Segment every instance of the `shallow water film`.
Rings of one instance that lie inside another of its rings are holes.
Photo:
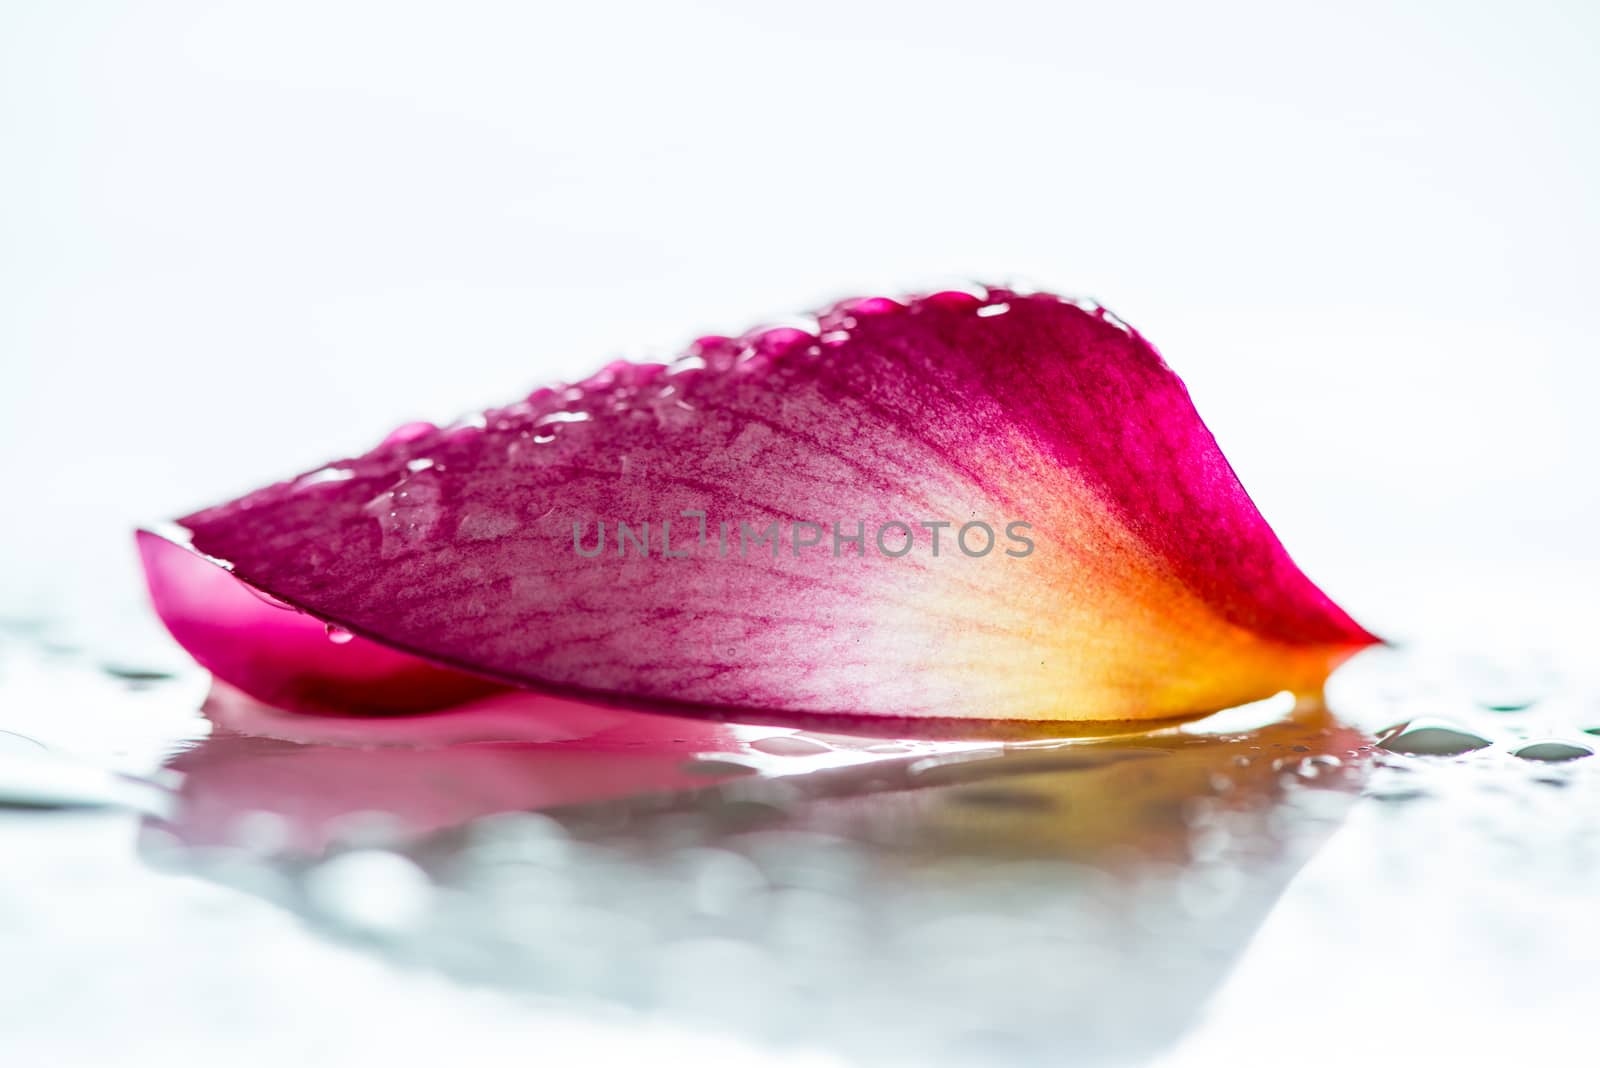
[[[686,722],[566,704],[533,716],[517,696],[484,701],[463,712],[380,721],[288,716],[214,683],[158,642],[82,640],[57,621],[12,619],[0,641],[0,1025],[7,1064],[503,1062],[536,1051],[549,1063],[912,1064],[1248,1064],[1290,1048],[1307,1064],[1569,1054],[1596,986],[1600,692],[1560,654],[1472,654],[1424,643],[1367,652],[1336,675],[1323,704],[1274,699],[1174,729],[1106,740],[901,741]]]

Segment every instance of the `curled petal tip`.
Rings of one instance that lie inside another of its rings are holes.
[[[733,337],[704,337],[672,365],[614,364],[575,386],[554,387],[450,428],[411,427],[364,455],[183,518],[196,553],[141,533],[146,569],[161,617],[204,666],[257,698],[275,686],[316,707],[369,696],[365,706],[501,684],[714,718],[906,733],[1025,721],[1067,730],[1172,722],[1284,691],[1315,692],[1337,664],[1376,639],[1312,584],[1292,561],[1248,497],[1174,374],[1145,340],[1106,310],[1046,295],[990,290],[846,301],[820,314],[813,333],[786,327]],[[320,630],[329,621],[362,637],[337,647]],[[299,607],[283,621],[250,588]]]
[[[293,711],[329,714],[408,714],[451,707],[504,690],[503,686],[438,666],[338,628],[236,578],[227,567],[163,533],[141,528],[135,536],[152,603],[168,631],[204,669],[260,701]]]

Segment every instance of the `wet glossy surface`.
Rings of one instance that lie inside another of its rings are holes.
[[[1438,1051],[1484,998],[1507,1023],[1505,1048],[1562,1050],[1600,949],[1591,911],[1600,843],[1596,830],[1595,692],[1549,663],[1509,665],[1420,649],[1372,651],[1337,675],[1325,707],[1292,708],[1285,697],[1150,735],[1068,743],[896,742],[642,717],[542,698],[494,697],[449,714],[380,721],[289,716],[218,686],[177,659],[133,666],[60,640],[51,626],[8,626],[0,659],[0,838],[10,862],[0,884],[7,1041],[23,1052],[61,1048],[90,1060],[142,1042],[221,1056],[250,1035],[252,1063],[280,1063],[317,1035],[314,1057],[380,1055],[406,1065],[469,1049],[494,1055],[522,1042],[575,1043],[594,1057],[833,1063],[1201,1063],[1407,1005],[1415,1020],[1383,1037],[1394,1050]],[[1337,1045],[1316,1049],[1307,1063],[1344,1063]],[[305,1039],[278,1030],[291,1014]]]

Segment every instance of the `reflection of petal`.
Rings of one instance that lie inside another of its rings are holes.
[[[1266,805],[1283,793],[1283,778],[1303,771],[1334,787],[1365,766],[1365,737],[1315,710],[1251,731],[1216,735],[1168,730],[1132,740],[972,747],[922,743],[917,754],[876,756],[841,736],[820,770],[804,771],[751,745],[749,730],[712,723],[622,711],[549,696],[510,692],[475,701],[443,713],[384,719],[304,716],[271,709],[219,683],[205,706],[216,732],[170,765],[184,776],[175,823],[181,837],[193,844],[228,844],[248,814],[267,811],[286,820],[297,848],[319,852],[344,816],[384,811],[406,836],[442,830],[499,812],[546,810],[609,828],[643,827],[663,811],[711,816],[725,811],[723,781],[743,810],[764,809],[781,822],[834,832],[843,824],[857,840],[893,850],[1064,857],[1095,862],[1123,854],[1175,858],[1188,832],[1184,806],[1203,798],[1231,810]]]
[[[1291,793],[1288,783],[1316,787],[1320,796],[1335,798],[1352,793],[1366,773],[1371,740],[1312,705],[1290,718],[1249,731],[1211,735],[1172,729],[1128,741],[1070,742],[1048,748],[1032,745],[959,751],[826,770],[776,781],[744,779],[711,793],[734,792],[741,802],[772,805],[783,826],[841,835],[879,850],[931,859],[965,856],[1074,860],[1108,867],[1129,860],[1183,861],[1196,820],[1226,813],[1262,814]],[[660,801],[619,799],[600,806],[577,806],[571,817],[613,827],[640,820],[642,834],[662,808]],[[704,802],[691,796],[667,811],[694,811]]]
[[[433,749],[477,743],[537,745],[547,749],[565,748],[643,750],[670,752],[719,750],[736,745],[733,729],[723,724],[639,713],[544,694],[504,690],[433,713],[394,717],[305,715],[265,705],[224,683],[215,683],[203,709],[213,724],[231,733],[289,741],[309,746],[386,747]]]
[[[456,826],[485,815],[575,804],[650,791],[689,789],[728,777],[694,756],[737,751],[740,745],[723,725],[618,711],[540,695],[506,692],[443,713],[384,719],[314,717],[280,712],[219,684],[205,707],[217,727],[213,735],[169,764],[184,776],[172,828],[190,845],[232,845],[253,813],[268,812],[284,821],[293,848],[320,852],[347,816],[383,812],[402,834],[415,834]]]
[[[904,795],[907,812],[897,814],[880,804],[870,824],[873,842],[898,849],[915,848],[925,853],[949,851],[995,855],[1064,857],[1104,866],[1155,859],[1186,862],[1196,827],[1235,812],[1250,817],[1280,803],[1289,792],[1284,780],[1317,781],[1320,790],[1351,794],[1365,773],[1366,737],[1316,713],[1244,734],[1212,737],[1169,732],[1128,744],[1100,743],[1082,747],[1088,752],[1012,752],[1000,761],[976,766],[981,775],[954,782],[936,791]]]
[[[570,390],[547,390],[458,427],[397,436],[364,456],[183,519],[197,550],[228,563],[240,579],[379,644],[510,683],[713,717],[915,734],[938,722],[1164,723],[1283,691],[1314,692],[1334,665],[1373,639],[1304,577],[1254,508],[1173,374],[1146,343],[1111,316],[1050,297],[992,293],[986,302],[961,294],[855,302],[827,313],[818,336],[781,330],[739,340],[705,339],[675,367],[615,365]],[[318,649],[305,669],[251,652],[230,659],[200,605],[175,610],[154,582],[162,618],[221,677],[258,696],[330,704],[352,695],[338,657],[355,645]],[[462,680],[400,657],[368,665],[380,650],[360,645],[356,674],[397,683],[363,707],[423,707]],[[743,522],[756,532],[778,523],[779,552],[739,550]],[[650,526],[647,551],[617,552],[616,522]],[[574,525],[595,534],[604,521],[612,544],[594,559],[576,552]],[[897,522],[917,541],[904,557],[876,536]],[[959,543],[961,524],[986,522],[999,543],[979,559],[962,553],[988,545],[981,528]],[[924,523],[948,523],[939,557]],[[1031,553],[1005,529],[1026,522]],[[680,558],[664,559],[667,521]],[[719,552],[721,523],[728,523],[732,554]]]
[[[512,988],[695,1015],[696,1023],[731,1030],[762,1026],[877,1064],[891,1045],[897,1062],[950,1063],[952,1040],[1001,1038],[999,1060],[1018,1063],[1138,1063],[1187,1028],[1305,858],[1342,817],[1344,802],[1366,768],[1367,740],[1315,708],[1258,729],[1221,732],[1168,731],[1132,740],[976,748],[924,746],[916,753],[777,778],[751,775],[709,784],[684,774],[683,758],[708,749],[752,756],[720,728],[706,724],[566,710],[561,739],[426,750],[370,749],[245,738],[227,727],[344,733],[315,717],[277,715],[223,692],[207,708],[219,731],[174,765],[187,773],[176,830],[189,843],[225,842],[230,823],[255,810],[286,816],[301,847],[318,850],[340,814],[387,808],[421,839],[397,845],[409,860],[358,850],[352,860],[372,877],[354,884],[339,865],[281,864],[282,879],[239,877],[236,854],[222,856],[215,876],[305,911],[324,930],[355,922],[342,910],[384,897],[383,871],[424,869],[449,892],[409,901],[417,915],[383,932],[409,962]],[[395,721],[425,741],[471,737],[479,728],[427,726],[440,715]],[[544,807],[550,819],[476,820],[500,809]],[[665,725],[668,734],[629,750],[632,733]]]

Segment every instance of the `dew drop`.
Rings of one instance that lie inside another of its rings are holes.
[[[1337,757],[1330,754],[1318,754],[1318,755],[1302,758],[1295,770],[1304,778],[1315,778],[1327,771],[1331,771],[1342,766],[1342,761]]]
[[[381,444],[385,446],[401,444],[416,440],[439,429],[434,424],[426,421],[417,421],[402,425],[390,433]]]
[[[457,524],[455,535],[457,539],[468,541],[495,541],[514,533],[518,528],[518,520],[513,516],[490,510],[474,510],[466,513]]]
[[[258,600],[274,608],[290,611],[299,611],[291,605],[245,582],[242,587]]]
[[[1515,750],[1513,755],[1526,760],[1551,763],[1556,763],[1582,759],[1593,755],[1593,750],[1585,745],[1568,743],[1556,740],[1549,740],[1532,743]]]
[[[1429,796],[1428,792],[1421,788],[1403,784],[1393,784],[1371,788],[1364,795],[1372,800],[1389,803],[1402,803],[1421,799]]]
[[[1379,741],[1380,747],[1389,751],[1406,755],[1431,756],[1456,756],[1488,747],[1491,743],[1487,739],[1443,721],[1428,719],[1417,719],[1390,729]]]
[[[442,516],[442,489],[435,470],[426,469],[405,475],[386,491],[377,495],[362,508],[364,512],[378,523],[381,536],[380,555],[385,559],[391,559],[408,552],[432,537]]]
[[[176,677],[172,672],[117,664],[104,664],[101,669],[110,677],[127,683],[131,686],[140,686],[172,680]]]
[[[666,430],[677,430],[690,426],[696,421],[697,415],[696,411],[679,393],[674,387],[669,386],[651,402],[650,406],[659,428]]]
[[[329,641],[337,645],[346,644],[353,640],[354,636],[350,631],[335,624],[329,623],[326,627],[326,634]]]
[[[355,477],[355,470],[333,466],[328,466],[302,476],[295,480],[293,485],[296,490],[327,484],[347,481]]]
[[[818,741],[808,738],[790,735],[781,735],[755,740],[749,744],[752,749],[775,756],[796,757],[812,756],[830,752],[830,747]]]
[[[535,421],[534,426],[541,427],[563,424],[588,422],[592,420],[590,413],[582,411],[559,411],[546,414]]]
[[[1537,698],[1532,696],[1508,694],[1499,694],[1480,697],[1479,702],[1485,708],[1491,711],[1507,713],[1526,711],[1537,702]]]

